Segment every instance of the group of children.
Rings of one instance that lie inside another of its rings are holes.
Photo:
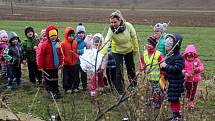
[[[161,106],[164,96],[164,91],[166,91],[165,86],[165,82],[162,81],[168,80],[167,98],[170,103],[170,109],[173,113],[173,117],[169,120],[173,121],[177,121],[180,119],[181,115],[180,116],[181,108],[180,98],[185,89],[186,93],[186,97],[188,100],[186,106],[187,107],[189,106],[190,109],[193,109],[195,104],[194,100],[198,85],[201,78],[201,73],[204,67],[199,58],[194,45],[187,45],[182,56],[180,52],[181,45],[183,38],[179,33],[166,34],[165,32],[167,25],[166,23],[157,23],[154,27],[154,35],[149,37],[146,42],[146,50],[144,51],[140,61],[141,69],[147,72],[150,71],[147,76],[149,81],[151,92],[150,90],[149,97],[148,96],[151,107],[159,109]]]
[[[7,76],[7,86],[8,90],[12,90],[12,82],[15,77],[17,86],[20,86],[21,78],[21,63],[28,65],[29,77],[30,81],[34,84],[38,81],[39,85],[44,80],[48,94],[54,93],[53,94],[55,98],[60,98],[61,96],[58,85],[58,70],[62,68],[62,76],[63,88],[66,93],[78,92],[80,82],[81,80],[83,89],[85,92],[88,86],[87,79],[87,73],[90,72],[91,79],[89,84],[90,96],[96,96],[96,84],[98,80],[99,92],[104,90],[105,79],[110,84],[111,88],[115,88],[112,82],[116,80],[116,64],[111,52],[111,46],[106,50],[109,50],[105,54],[100,51],[102,48],[103,36],[99,33],[92,35],[86,36],[86,31],[84,26],[81,22],[75,30],[71,27],[66,27],[64,31],[64,40],[60,43],[59,36],[57,27],[50,25],[45,28],[41,33],[39,40],[37,39],[35,31],[32,27],[27,27],[24,32],[27,39],[21,42],[19,38],[15,32],[7,32],[4,30],[0,30],[0,53],[1,71],[0,76]],[[142,56],[140,62],[141,70],[150,71],[148,77],[151,88],[150,99],[152,96],[152,105],[157,108],[160,108],[163,98],[163,91],[166,89],[161,86],[161,80],[168,80],[168,85],[167,96],[170,103],[170,108],[173,113],[173,119],[180,118],[181,105],[180,104],[180,98],[184,90],[184,84],[186,91],[186,95],[189,100],[190,109],[194,107],[194,99],[199,82],[201,78],[200,74],[203,70],[203,65],[199,58],[194,45],[188,45],[185,50],[183,55],[180,54],[181,43],[183,39],[181,35],[177,33],[167,34],[165,32],[168,24],[163,23],[157,23],[154,27],[154,35],[147,38],[146,43],[146,50],[141,54]],[[104,72],[106,72],[107,78],[104,78]]]

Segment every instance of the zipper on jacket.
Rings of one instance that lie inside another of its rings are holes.
[[[16,49],[18,50],[18,60],[20,64],[20,53],[18,47],[16,45]]]

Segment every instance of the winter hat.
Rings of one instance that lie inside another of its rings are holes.
[[[157,23],[156,25],[155,23],[154,29],[153,27],[154,32],[162,32],[162,33],[166,31],[167,29],[168,24],[166,23]]]
[[[93,37],[93,44],[99,44],[100,43],[101,44],[104,40],[104,38],[102,34],[98,33],[96,33]]]
[[[53,29],[49,31],[49,37],[54,36],[54,35],[57,36],[57,30]]]
[[[166,46],[168,46],[166,43],[169,43],[167,42],[171,40],[169,39],[173,39],[171,41],[173,40],[173,44],[172,47],[176,45],[174,44],[177,44],[175,48],[174,47],[174,51],[176,51],[180,50],[180,48],[183,38],[179,33],[174,32],[174,33],[166,35],[165,47]]]
[[[123,22],[127,22],[126,21],[119,10],[115,10],[115,11],[111,13],[110,18],[119,17]]]
[[[172,48],[174,43],[174,39],[173,36],[170,36],[166,38],[165,41],[165,47]]]
[[[7,37],[8,39],[8,35],[6,31],[5,30],[1,30],[0,33],[0,38]]]
[[[45,37],[46,35],[46,29],[42,29],[44,30],[41,30],[41,36]]]
[[[150,36],[149,38],[148,36],[147,42],[154,47],[156,47],[157,43],[157,38],[154,36]]]
[[[78,34],[78,33],[82,32],[86,33],[85,27],[84,27],[83,23],[79,23],[76,29],[76,33]]]
[[[27,35],[27,33],[32,32],[34,33],[34,31],[32,27],[26,27],[24,32],[25,32],[26,37]]]

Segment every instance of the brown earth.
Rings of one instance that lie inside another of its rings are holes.
[[[12,15],[12,10],[10,5],[0,5],[0,19],[3,20],[31,20],[58,21],[71,21],[75,22],[79,21],[86,22],[93,22],[106,23],[108,22],[108,18],[113,9],[99,8],[82,8],[60,7],[55,7],[37,6],[15,5],[14,5],[13,9],[13,13]],[[155,9],[120,9],[127,21],[138,24],[154,24],[157,22],[167,22],[171,21],[171,25],[184,26],[215,26],[215,10],[175,10],[159,9],[161,10]]]

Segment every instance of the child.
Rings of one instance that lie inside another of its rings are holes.
[[[23,62],[25,63],[27,59],[28,70],[29,72],[29,78],[31,83],[36,84],[36,78],[37,78],[39,85],[42,81],[42,72],[39,71],[38,68],[36,61],[36,50],[39,43],[39,39],[38,41],[35,37],[35,33],[32,27],[27,27],[24,32],[25,32],[25,35],[27,39],[22,43],[23,55],[23,60],[24,58]]]
[[[194,45],[187,45],[186,49],[185,50],[183,55],[184,57],[185,62],[185,66],[183,72],[185,75],[185,84],[186,92],[186,96],[189,100],[189,106],[192,110],[194,107],[194,102],[195,96],[199,82],[201,79],[201,72],[202,72],[204,68],[203,65],[198,57],[198,55],[197,53]]]
[[[105,67],[105,63],[101,61],[104,60],[105,60],[100,51],[98,54],[97,62],[96,67],[97,67],[96,70],[96,76],[95,74],[95,70],[94,72],[92,75],[92,77],[90,81],[90,95],[92,96],[96,96],[96,91],[97,81],[95,80],[98,80],[98,84],[99,88],[98,89],[99,91],[103,91],[104,90],[104,86],[103,73]],[[97,52],[98,48],[99,50],[102,44],[103,39],[104,40],[103,36],[99,33],[96,33],[93,37],[93,42],[92,49],[97,51],[94,51],[94,57],[96,57]],[[91,63],[94,64],[96,63]],[[103,57],[103,59],[101,58]],[[93,68],[95,69],[95,67]]]
[[[65,93],[78,92],[79,90],[79,83],[80,83],[78,79],[79,75],[78,62],[79,55],[78,57],[78,44],[75,39],[75,33],[73,28],[71,27],[66,27],[64,33],[64,39],[61,43],[62,50],[64,55],[63,70],[63,88],[65,92]]]
[[[84,47],[86,47],[85,43],[84,41],[86,32],[85,28],[82,23],[79,23],[79,24],[76,29],[76,36],[75,40],[77,41],[78,45],[78,55],[82,55],[84,51]],[[79,80],[81,80],[83,89],[83,91],[86,91],[87,87],[87,73],[82,70],[80,64],[80,59],[78,60],[78,64],[79,68],[78,66],[80,73],[79,71],[80,75]]]
[[[49,96],[51,91],[56,99],[61,98],[61,95],[58,86],[58,69],[63,67],[62,66],[63,58],[62,53],[60,49],[60,46],[58,36],[58,30],[55,26],[51,25],[50,25],[46,27],[46,34],[47,40],[44,41],[42,45],[41,50],[38,56],[38,68],[44,73],[45,77],[46,88],[48,92]]]
[[[112,85],[116,83],[116,63],[114,58],[111,52],[111,45],[108,49],[107,47],[107,57],[108,55],[107,60],[106,74],[107,78],[104,78],[104,81],[106,85],[109,84],[111,90],[113,90],[113,86],[115,85]]]
[[[180,112],[181,108],[180,99],[182,92],[183,94],[184,88],[183,84],[184,82],[184,75],[182,72],[182,71],[184,67],[184,61],[183,57],[180,53],[180,47],[183,39],[181,35],[177,33],[174,33],[170,35],[167,35],[167,37],[165,41],[165,48],[168,54],[167,53],[167,58],[164,62],[160,64],[161,70],[165,71],[166,74],[165,77],[168,81],[168,90],[167,94],[168,96],[168,100],[170,104],[170,108],[172,113],[173,113],[173,118],[172,116],[171,121],[178,121],[181,117]]]
[[[8,42],[8,35],[6,31],[5,30],[1,30],[0,33],[0,67],[1,65],[0,69],[1,69],[0,73],[0,77],[5,78],[7,77],[6,72],[6,64],[7,64],[5,59],[3,58],[4,50],[4,49],[8,47],[7,40]]]
[[[7,88],[10,92],[12,88],[13,79],[16,78],[16,81],[17,87],[20,86],[21,80],[20,81],[21,75],[21,66],[22,56],[22,52],[20,44],[20,42],[19,38],[15,32],[11,32],[7,35],[9,36],[8,45],[9,43],[8,48],[5,48],[3,57],[7,60],[8,64],[7,67],[7,71],[8,81]]]
[[[38,56],[41,50],[42,45],[45,40],[47,39],[46,36],[46,31],[44,28],[41,32],[40,41],[37,48],[36,52],[36,56],[37,66],[39,62],[38,61]]]
[[[156,51],[157,39],[155,36],[150,36],[147,40],[146,45],[146,49],[143,54],[143,58],[142,56],[141,61],[142,64],[139,65],[147,65],[146,70],[152,71],[148,74],[149,85],[151,86],[150,90],[149,99],[150,97],[149,104],[151,107],[159,109],[162,103],[162,92],[159,84],[160,76],[160,68],[158,63],[163,59],[161,52],[160,53],[157,49]],[[148,65],[152,65],[153,66],[148,66]],[[143,66],[142,70],[144,68]]]
[[[153,31],[154,29],[154,34],[158,39],[158,41],[157,50],[161,52],[164,57],[166,56],[165,43],[165,39],[166,33],[165,32],[167,29],[168,24],[164,23],[158,23],[154,26]]]

